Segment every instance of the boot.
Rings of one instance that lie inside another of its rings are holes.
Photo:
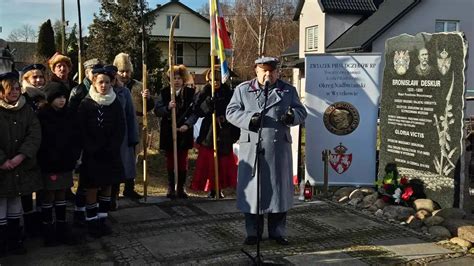
[[[102,236],[106,236],[112,234],[113,232],[112,228],[106,223],[106,218],[99,218],[99,228],[102,235]]]
[[[23,244],[21,232],[20,221],[20,219],[8,219],[7,228],[7,248],[9,253],[12,254],[17,255],[21,255],[26,254],[27,251]]]
[[[183,199],[187,199],[188,197],[184,189],[185,183],[186,183],[187,171],[179,171],[178,174],[178,180],[177,193],[177,197]]]
[[[123,195],[131,199],[138,200],[144,197],[142,196],[135,191],[135,184],[134,179],[128,179],[125,181],[125,185]]]
[[[6,229],[7,231],[7,225],[0,225],[0,258],[6,256],[7,252],[7,234]]]
[[[99,221],[98,219],[94,219],[92,220],[86,221],[87,224],[88,234],[94,238],[99,238],[103,235],[102,234],[99,227]]]
[[[69,224],[65,221],[57,221],[56,224],[56,240],[61,243],[69,245],[75,245],[79,243],[80,242],[78,236],[74,234]]]
[[[42,230],[43,240],[44,246],[49,247],[57,246],[56,237],[55,225],[52,223],[43,223],[42,226]]]
[[[34,211],[36,212],[28,213],[23,215],[24,221],[24,229],[27,236],[28,237],[32,238],[40,235],[41,231],[42,219],[41,214],[42,213]]]
[[[71,189],[66,189],[66,199],[68,202],[75,203],[75,195],[72,191],[72,187]]]
[[[166,196],[167,198],[174,199],[176,197],[175,184],[174,174],[173,171],[168,171],[168,188]]]
[[[118,208],[119,189],[120,184],[114,184],[116,185],[112,185],[111,192],[111,198],[110,207],[110,211],[116,211]]]
[[[73,221],[73,225],[76,227],[82,228],[86,227],[85,215],[85,211],[74,211]]]

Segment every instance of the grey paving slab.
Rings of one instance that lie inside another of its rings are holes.
[[[405,238],[399,238],[386,240],[374,241],[371,244],[378,246],[394,253],[409,260],[429,257],[433,256],[437,256],[451,253],[455,253],[453,251],[439,246],[433,243],[427,242],[417,238],[411,237],[407,237]]]
[[[228,201],[230,200],[222,200],[220,201],[211,201],[203,203],[199,203],[193,204],[197,207],[205,212],[209,214],[213,214],[232,213],[239,212],[239,211],[236,206],[236,202],[234,200]]]
[[[176,213],[181,216],[192,216],[197,214],[191,209],[186,206],[173,206],[171,209]]]
[[[332,213],[328,216],[325,215],[321,216],[312,216],[311,219],[319,221],[323,223],[341,230],[352,229],[364,228],[373,227],[377,227],[378,223],[360,216],[352,214],[346,213]]]
[[[474,265],[474,257],[472,256],[467,256],[465,257],[455,258],[447,260],[431,263],[428,265],[435,266],[470,266]]]
[[[146,206],[144,207],[140,207],[121,209],[115,212],[109,213],[117,222],[121,223],[125,223],[142,221],[157,220],[157,219],[170,218],[170,217],[166,212],[162,211],[159,207],[155,206]]]
[[[365,263],[344,253],[342,250],[331,250],[329,251],[322,251],[302,254],[300,255],[285,257],[286,260],[295,265],[345,265],[358,266],[369,265]]]
[[[200,248],[209,246],[211,244],[206,239],[202,238],[194,232],[190,231],[184,231],[186,232],[181,232],[165,233],[158,236],[144,238],[138,239],[153,255],[157,257],[161,257],[176,256],[177,254],[188,253],[192,251]]]

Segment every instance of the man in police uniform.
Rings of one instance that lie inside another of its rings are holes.
[[[247,237],[244,244],[252,245],[257,243],[257,237],[261,237],[263,229],[263,214],[268,213],[268,226],[269,238],[281,245],[290,244],[286,238],[286,212],[292,207],[294,188],[292,182],[292,160],[290,127],[303,123],[307,113],[300,101],[295,88],[278,78],[278,59],[270,57],[263,57],[255,60],[255,69],[257,78],[241,83],[236,89],[226,111],[227,120],[242,130],[239,141],[239,160],[237,194],[237,206],[245,215]],[[263,125],[261,138],[263,151],[259,156],[258,174],[260,175],[261,189],[260,209],[257,211],[257,178],[252,178],[252,170],[256,154],[256,145],[258,137],[258,129],[263,118]],[[268,87],[268,97],[265,109],[265,83]],[[259,231],[257,234],[257,219],[259,223]]]

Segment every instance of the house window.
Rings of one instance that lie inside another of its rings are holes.
[[[317,25],[315,26],[307,27],[306,30],[306,51],[316,51],[318,48],[318,27]]]
[[[459,26],[460,22],[456,20],[436,20],[435,27],[435,32],[444,32],[459,31]]]
[[[184,64],[184,48],[183,43],[176,43],[175,46],[175,55],[176,61],[175,59],[176,64]]]
[[[171,26],[173,20],[175,16],[173,15],[167,15],[167,28],[169,29]],[[175,29],[179,29],[180,27],[180,17],[178,17],[176,22]]]

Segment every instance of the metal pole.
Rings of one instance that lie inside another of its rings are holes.
[[[82,49],[83,45],[82,34],[82,26],[81,13],[80,0],[77,0],[78,16],[78,21],[79,29],[78,36],[79,34],[78,51],[78,69],[79,79],[79,83],[83,81],[84,76],[82,58]]]
[[[329,158],[330,150],[323,150],[322,154],[324,166],[324,181],[323,192],[325,197],[329,196],[328,195],[328,170]]]
[[[65,23],[66,25],[65,18],[65,9],[64,0],[61,0],[61,7],[62,19],[61,23],[62,35],[62,46],[61,50],[62,54],[65,54]]]

